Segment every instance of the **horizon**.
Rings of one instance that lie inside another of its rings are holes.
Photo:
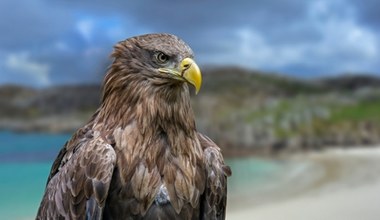
[[[239,74],[260,74],[267,75],[274,78],[281,78],[289,80],[299,81],[307,83],[317,82],[323,80],[328,80],[343,79],[348,77],[357,78],[363,77],[366,78],[371,78],[380,80],[380,74],[374,73],[355,72],[351,72],[332,74],[325,75],[321,74],[314,77],[306,77],[286,74],[282,73],[259,70],[251,68],[246,68],[241,66],[237,66],[233,65],[225,66],[206,65],[202,70],[202,74],[219,74],[215,71],[221,70],[223,71],[227,70],[231,70],[240,71]],[[64,83],[66,82],[52,84],[43,86],[30,84],[26,83],[0,83],[0,88],[9,87],[17,87],[36,90],[41,90],[53,88],[64,87],[96,86],[103,86],[103,78],[97,81],[79,81],[72,83]],[[228,74],[233,74],[233,72],[229,72]],[[106,74],[106,71],[103,73]]]

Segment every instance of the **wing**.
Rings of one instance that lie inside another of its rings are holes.
[[[206,136],[198,133],[198,137],[200,141],[201,145],[203,149],[203,159],[204,159],[207,178],[205,191],[202,196],[201,207],[201,219],[225,219],[226,204],[227,194],[227,177],[231,175],[231,171],[229,167],[224,164],[223,157],[218,146],[210,139]]]
[[[109,188],[116,159],[116,155],[112,146],[100,135],[96,135],[92,136],[92,133],[80,131],[63,147],[52,167],[46,188],[36,219],[100,219]]]

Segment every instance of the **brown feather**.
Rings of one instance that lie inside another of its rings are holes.
[[[194,57],[190,47],[176,36],[165,34],[153,34],[130,38],[117,44],[111,56],[114,60],[104,79],[102,103],[88,124],[77,131],[61,150],[52,166],[45,192],[36,219],[209,219],[225,219],[227,177],[231,174],[229,167],[225,166],[220,150],[210,139],[196,132],[194,116],[190,103],[190,97],[188,85],[182,81],[173,78],[158,71],[160,65],[154,59],[153,54],[159,51],[166,53],[172,60],[170,68],[176,68],[182,59]]]

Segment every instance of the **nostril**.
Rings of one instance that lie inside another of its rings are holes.
[[[183,67],[187,69],[188,68],[192,65],[190,64],[185,64]]]

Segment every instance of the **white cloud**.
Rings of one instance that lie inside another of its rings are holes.
[[[237,46],[228,54],[235,60],[229,60],[233,63],[258,69],[281,71],[288,66],[295,66],[300,65],[311,66],[315,66],[330,73],[337,73],[351,71],[363,71],[376,69],[377,60],[380,54],[379,49],[380,47],[376,33],[356,22],[353,12],[349,5],[331,4],[327,1],[321,0],[310,5],[310,12],[308,17],[301,21],[293,24],[288,24],[289,29],[297,26],[307,25],[317,32],[320,36],[319,38],[296,41],[289,43],[274,44],[258,29],[251,27],[247,27],[235,29]],[[332,12],[333,8],[341,7],[343,11],[343,15],[338,16]],[[218,53],[219,60],[222,60],[225,55]],[[286,38],[287,28],[284,27],[283,32]]]
[[[50,68],[49,65],[36,62],[31,60],[30,55],[26,52],[22,52],[20,53],[14,53],[7,55],[6,59],[5,60],[5,67],[12,71],[14,73],[27,76],[27,78],[31,78],[35,79],[35,84],[43,86],[46,86],[50,84],[49,75]]]
[[[237,31],[237,35],[239,44],[237,52],[241,55],[236,61],[239,65],[248,66],[256,68],[274,68],[280,68],[290,63],[294,62],[298,62],[302,58],[304,51],[305,53],[303,46],[297,45],[271,45],[271,43],[267,41],[263,35],[256,30],[247,28],[243,28]]]
[[[95,25],[93,20],[87,19],[83,19],[79,21],[78,21],[76,25],[76,27],[79,32],[83,37],[85,40],[90,41],[92,39],[92,35]]]
[[[328,61],[334,61],[329,63],[328,64],[331,72],[362,71],[378,69],[376,67],[379,55],[379,44],[375,32],[357,22],[354,8],[345,2],[335,2],[335,4],[330,1],[319,0],[317,4],[311,4],[310,9],[310,24],[323,35],[321,41],[309,48],[314,52],[314,56],[320,58],[321,62]],[[339,16],[333,12],[335,8],[340,8],[343,13]],[[323,10],[312,10],[315,8],[319,9],[323,7]]]
[[[151,32],[169,32],[184,38],[195,51],[197,61],[203,64],[238,65],[245,67],[301,75],[340,73],[348,71],[379,72],[380,43],[379,30],[374,27],[376,16],[364,14],[365,9],[373,6],[364,0],[365,8],[359,7],[349,0],[281,1],[277,2],[265,1],[251,1],[245,0],[238,4],[232,1],[221,4],[215,9],[215,2],[207,1],[201,4],[174,4],[176,20],[166,14],[174,9],[164,8],[148,14],[144,12],[152,11],[150,4],[143,4],[139,1],[118,1],[113,3],[96,1],[96,2],[60,4],[30,3],[27,11],[23,10],[10,11],[5,9],[10,7],[1,7],[4,34],[0,36],[0,81],[35,84],[34,79],[40,84],[84,82],[97,74],[108,60],[107,56],[112,50],[113,44],[130,36]],[[2,6],[16,6],[13,0],[0,1]],[[193,10],[196,14],[180,13],[179,9]],[[25,28],[14,28],[14,25]],[[20,54],[19,51],[28,51]],[[365,19],[359,19],[365,15]]]
[[[59,51],[68,51],[70,50],[69,46],[64,42],[62,41],[58,41],[54,43],[54,48],[58,50]]]
[[[375,34],[365,28],[358,25],[351,20],[346,20],[344,21],[331,21],[323,26],[323,30],[325,37],[324,42],[326,46],[330,46],[344,52],[356,54],[364,58],[372,58],[376,56],[378,52],[377,51],[378,46],[377,41]]]

